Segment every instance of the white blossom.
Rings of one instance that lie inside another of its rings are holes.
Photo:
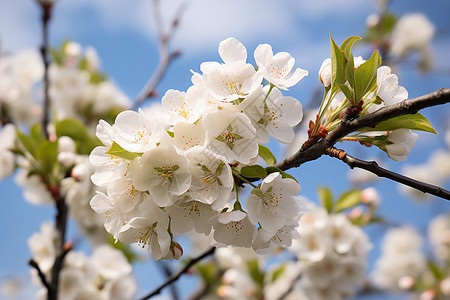
[[[135,188],[141,191],[148,191],[158,206],[168,206],[176,202],[178,196],[187,191],[191,183],[191,176],[189,167],[189,163],[185,155],[178,153],[174,146],[160,146],[144,153],[141,157],[134,160],[133,175],[133,184]]]
[[[304,77],[308,75],[308,71],[298,68],[292,73],[291,72],[296,60],[287,52],[280,52],[274,55],[271,46],[268,44],[260,44],[256,49],[254,53],[255,60],[258,66],[258,72],[260,72],[264,78],[279,89],[286,90],[296,84]]]
[[[388,156],[392,159],[396,161],[405,161],[407,158],[412,148],[415,144],[418,137],[417,134],[408,129],[396,129],[389,133],[387,140],[392,143],[386,145],[386,151]]]

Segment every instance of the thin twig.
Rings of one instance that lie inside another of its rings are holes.
[[[53,6],[53,2],[43,2],[40,4],[42,11],[42,39],[41,54],[44,66],[44,73],[43,90],[44,88],[43,104],[42,128],[47,139],[48,139],[49,135],[47,128],[49,121],[49,110],[50,106],[49,85],[50,85],[49,78],[49,65],[50,63],[48,57],[49,42],[48,35],[48,25],[51,18],[51,14]]]
[[[166,277],[166,278],[170,278],[171,277],[173,273],[171,269],[167,264],[165,261],[158,261],[157,264],[158,268],[159,267]],[[171,285],[170,284],[170,289],[172,297],[173,300],[178,300],[179,298],[178,292],[176,287],[175,283]]]
[[[170,28],[168,32],[165,32],[161,16],[161,11],[159,5],[159,0],[153,0],[153,8],[158,37],[159,63],[153,74],[143,88],[139,93],[133,106],[133,110],[139,107],[150,97],[154,95],[156,86],[160,82],[172,60],[180,55],[179,51],[170,52],[168,47],[178,27],[182,14],[186,8],[185,2],[182,3],[178,9],[175,15]]]
[[[37,270],[38,274],[39,277],[42,283],[47,290],[48,291],[52,290],[47,280],[45,275],[41,270],[38,264],[35,260],[31,259],[28,262],[28,264]]]
[[[214,246],[199,256],[190,260],[180,271],[175,274],[174,274],[169,278],[166,281],[153,291],[147,295],[140,299],[143,300],[149,299],[152,297],[159,294],[164,288],[179,279],[179,277],[186,273],[193,266],[200,261],[209,256],[213,254],[214,254],[216,248]]]
[[[441,89],[432,93],[412,99],[406,100],[394,105],[385,107],[367,115],[351,120],[342,122],[332,131],[319,141],[307,149],[300,151],[273,166],[282,170],[286,170],[297,167],[304,163],[317,159],[325,153],[325,149],[331,147],[342,138],[351,133],[366,127],[374,127],[381,122],[396,117],[409,114],[413,114],[424,108],[445,104],[450,102],[450,89]]]
[[[339,159],[345,163],[351,168],[359,168],[364,169],[380,177],[384,177],[395,181],[416,189],[425,193],[428,193],[445,199],[450,200],[450,191],[449,191],[437,186],[419,181],[408,177],[383,168],[378,165],[375,161],[366,161],[353,157],[349,155],[343,150],[338,149],[330,147],[326,149],[325,154]]]

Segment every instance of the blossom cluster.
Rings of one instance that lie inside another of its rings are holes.
[[[98,299],[102,300],[117,299],[133,299],[135,293],[137,289],[137,285],[132,273],[132,268],[122,252],[106,244],[95,247],[91,256],[86,256],[83,252],[72,251],[67,254],[65,259],[63,268],[60,275],[60,280],[59,297],[63,299]],[[46,222],[41,225],[41,232],[35,233],[29,238],[28,243],[33,257],[46,278],[50,279],[52,267],[56,256],[54,244],[58,237],[58,233],[51,223]],[[43,286],[37,293],[37,299],[47,299],[47,289]],[[38,277],[36,269],[31,269],[33,279],[37,286],[42,286],[42,283]]]
[[[331,131],[340,123],[344,115],[351,113],[351,109],[356,109],[357,115],[366,115],[386,106],[390,106],[398,103],[408,98],[408,93],[406,89],[398,84],[398,79],[397,75],[393,74],[391,68],[387,66],[378,67],[374,75],[375,80],[372,88],[366,89],[365,93],[360,95],[361,101],[358,103],[352,103],[355,99],[357,90],[355,86],[354,90],[348,81],[340,85],[340,89],[332,89],[332,60],[329,58],[324,60],[319,71],[319,78],[325,88],[325,94],[323,103],[317,115],[316,123],[312,122],[310,126],[310,131],[317,134],[322,130]],[[402,161],[406,160],[413,146],[415,145],[418,135],[406,127],[399,126],[392,130],[379,130],[366,128],[360,131],[343,138],[343,140],[358,141],[367,146],[375,145],[387,153],[388,157],[396,161]],[[359,56],[354,58],[352,64],[357,75],[359,67],[363,68],[370,63]]]
[[[302,266],[301,288],[308,299],[343,299],[352,296],[356,288],[362,285],[366,268],[367,254],[371,247],[367,235],[358,227],[352,224],[344,214],[328,214],[326,210],[320,207],[316,207],[304,214],[300,220],[299,232],[302,238],[295,241],[291,250],[295,251]]]
[[[404,291],[419,296],[420,299],[447,299],[450,295],[450,214],[442,214],[435,217],[430,223],[428,229],[428,237],[433,251],[433,257],[428,257],[425,253],[423,247],[424,241],[420,234],[412,227],[402,227],[390,229],[386,234],[383,243],[381,256],[376,263],[375,268],[372,274],[373,281],[377,286],[390,291]]]
[[[129,243],[138,243],[151,249],[154,259],[178,257],[182,254],[181,248],[173,239],[173,234],[181,234],[193,228],[198,233],[207,235],[213,230],[213,245],[229,245],[254,248],[265,252],[276,246],[289,246],[301,211],[297,197],[301,187],[293,178],[287,178],[279,172],[273,172],[264,177],[262,183],[254,188],[245,203],[239,199],[239,185],[235,181],[234,175],[246,181],[240,174],[241,167],[255,165],[263,143],[269,142],[269,136],[283,143],[290,143],[294,137],[293,127],[302,119],[302,105],[293,97],[283,96],[281,90],[286,90],[302,79],[308,73],[298,68],[291,72],[295,61],[287,52],[273,54],[271,46],[267,44],[258,45],[254,53],[257,69],[247,62],[247,49],[233,37],[220,42],[219,53],[224,62],[203,62],[200,67],[201,73],[193,72],[192,80],[193,84],[187,91],[168,90],[162,98],[162,106],[156,109],[120,112],[113,125],[101,120],[97,127],[97,136],[104,145],[94,149],[90,156],[90,161],[96,168],[92,180],[96,185],[106,188],[106,193],[98,192],[91,202],[92,208],[98,213],[105,215],[105,228],[117,240]],[[263,87],[264,78],[269,84]]]
[[[217,296],[221,299],[307,299],[314,300],[333,299],[344,299],[352,296],[357,288],[361,286],[365,277],[367,253],[371,247],[367,236],[360,228],[352,224],[349,218],[343,214],[329,214],[325,209],[311,205],[311,210],[305,213],[300,220],[300,226],[297,230],[303,237],[294,241],[292,246],[278,256],[283,259],[273,261],[270,256],[259,255],[251,249],[241,248],[218,248],[215,254],[215,260],[218,269],[217,273],[222,277],[221,283],[217,290]],[[287,259],[294,254],[295,259]]]

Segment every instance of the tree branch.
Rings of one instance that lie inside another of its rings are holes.
[[[432,93],[412,99],[406,100],[394,105],[385,107],[367,115],[352,120],[342,121],[334,130],[329,133],[322,139],[307,149],[301,149],[295,154],[279,163],[273,166],[283,170],[287,170],[291,168],[299,167],[303,163],[317,159],[324,154],[326,149],[332,146],[342,138],[351,133],[359,130],[365,127],[374,127],[381,122],[396,117],[408,114],[413,114],[424,108],[440,105],[450,102],[450,89],[440,89]]]
[[[215,247],[211,247],[211,248],[199,256],[190,260],[181,270],[167,279],[166,281],[153,291],[147,295],[140,299],[143,300],[149,299],[152,297],[159,294],[162,290],[162,289],[176,281],[184,274],[193,266],[200,261],[209,256],[213,254],[214,254],[216,248]]]
[[[48,139],[49,135],[47,128],[49,121],[50,98],[49,93],[49,65],[50,63],[48,57],[49,40],[48,39],[48,25],[51,18],[51,14],[54,2],[41,2],[40,5],[42,12],[42,40],[41,53],[42,59],[44,66],[44,79],[43,86],[44,92],[43,105],[42,128],[47,139]]]
[[[444,189],[440,187],[419,181],[383,168],[378,165],[375,161],[366,161],[353,157],[349,155],[343,150],[338,149],[329,147],[325,150],[325,154],[329,156],[334,157],[342,161],[347,164],[351,168],[359,168],[364,169],[370,172],[375,174],[379,177],[384,177],[395,181],[416,189],[445,199],[450,201],[450,191]]]
[[[159,4],[159,0],[153,0],[154,16],[155,19],[158,37],[158,46],[160,59],[158,65],[153,74],[143,88],[139,93],[133,106],[133,110],[139,107],[150,97],[154,95],[156,86],[160,82],[172,60],[180,55],[180,51],[169,52],[169,44],[173,37],[179,24],[182,14],[185,10],[186,6],[185,1],[180,5],[171,24],[171,26],[168,32],[164,32],[164,28],[161,16],[161,12]]]
[[[38,274],[39,277],[42,283],[47,290],[49,294],[50,293],[51,287],[48,282],[45,275],[41,270],[38,264],[34,259],[30,259],[28,262],[28,264],[37,270]]]

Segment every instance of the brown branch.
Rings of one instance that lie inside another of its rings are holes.
[[[364,169],[380,177],[384,177],[395,181],[416,189],[425,193],[428,193],[445,199],[450,201],[450,191],[449,191],[437,186],[419,181],[383,168],[378,165],[375,161],[366,161],[353,157],[349,155],[343,150],[338,149],[330,147],[325,150],[325,154],[329,156],[334,157],[342,161],[347,164],[351,168],[359,168]]]
[[[370,114],[347,121],[343,121],[332,131],[319,141],[306,149],[301,149],[295,154],[279,163],[273,166],[282,170],[286,170],[297,167],[304,163],[317,159],[324,154],[326,149],[332,146],[342,138],[351,133],[366,127],[374,127],[381,122],[396,117],[404,115],[417,113],[421,109],[444,104],[450,102],[450,89],[440,89],[432,93],[412,99],[406,100],[391,106],[384,107]]]
[[[45,275],[40,268],[38,264],[34,259],[30,259],[28,262],[28,264],[37,270],[38,274],[39,277],[42,283],[47,290],[49,294],[50,293],[51,287],[48,282]]]
[[[166,72],[167,69],[172,60],[180,55],[180,51],[169,52],[169,45],[178,27],[182,14],[186,8],[185,1],[180,5],[171,24],[169,31],[165,33],[160,11],[159,0],[153,0],[153,7],[158,37],[159,63],[153,74],[143,88],[139,93],[133,106],[133,110],[139,107],[150,97],[154,96],[156,87]]]
[[[181,270],[167,279],[166,281],[153,291],[147,295],[140,299],[143,300],[149,299],[152,297],[159,294],[166,286],[168,286],[179,279],[183,274],[187,273],[190,268],[200,261],[209,256],[213,254],[214,254],[216,248],[215,247],[211,247],[211,248],[199,256],[190,260]]]
[[[42,128],[47,139],[48,139],[49,135],[47,128],[49,121],[50,98],[49,93],[49,84],[50,86],[49,77],[49,65],[50,63],[48,57],[49,42],[48,35],[48,25],[52,15],[53,2],[47,2],[43,1],[45,2],[40,2],[40,6],[42,10],[42,40],[41,53],[42,59],[44,66],[44,77],[43,86],[44,92],[43,105]]]
[[[171,277],[173,273],[171,269],[167,264],[166,261],[157,261],[157,266],[160,267],[160,268],[162,272],[165,276],[166,278],[170,278]],[[178,292],[176,287],[175,283],[170,286],[170,289],[172,297],[173,300],[178,300],[179,298]]]

